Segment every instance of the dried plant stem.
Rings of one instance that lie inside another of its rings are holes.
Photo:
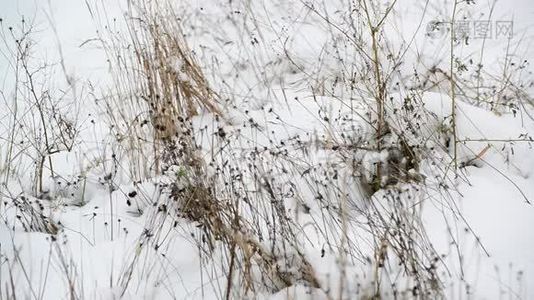
[[[452,102],[451,109],[452,126],[453,142],[453,161],[455,173],[456,175],[458,168],[458,144],[456,120],[456,86],[454,76],[454,53],[455,31],[455,21],[457,10],[458,1],[456,0],[454,2],[451,23],[450,51],[450,72],[451,98]]]

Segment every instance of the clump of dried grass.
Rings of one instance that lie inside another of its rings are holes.
[[[168,197],[161,197],[156,204],[160,213],[152,217],[148,224],[161,224],[169,217],[186,219],[197,226],[200,231],[199,247],[210,261],[221,257],[224,274],[227,278],[226,297],[236,294],[241,295],[262,290],[266,287],[272,291],[277,291],[291,285],[297,281],[303,281],[314,287],[320,286],[312,266],[298,249],[289,224],[290,218],[271,193],[265,193],[265,211],[274,211],[272,228],[278,232],[281,240],[271,240],[268,248],[260,236],[258,226],[242,215],[243,198],[228,188],[229,184],[237,186],[244,183],[233,180],[232,184],[226,174],[214,174],[207,172],[208,168],[197,147],[190,119],[203,110],[212,113],[219,119],[223,118],[217,94],[211,90],[200,66],[188,45],[180,26],[180,21],[169,4],[155,1],[132,1],[126,21],[129,33],[128,38],[132,43],[122,48],[116,46],[124,41],[112,33],[108,39],[102,39],[112,62],[114,77],[118,93],[105,100],[105,108],[117,140],[130,160],[132,177],[144,178],[159,174],[166,174],[174,168],[180,168],[180,176],[172,177],[168,189]],[[296,273],[287,271],[288,258],[280,249],[279,243],[293,248],[292,264],[298,266]],[[158,235],[162,228],[147,228],[146,240]],[[217,164],[222,170],[230,168],[219,154]],[[127,289],[130,277],[127,271],[123,276],[123,292]],[[261,275],[260,283],[254,272],[258,268]],[[135,266],[135,258],[129,270]]]
[[[217,96],[211,89],[196,58],[188,45],[181,27],[179,17],[175,15],[170,5],[161,4],[155,1],[134,1],[127,24],[135,56],[135,62],[141,73],[139,93],[149,106],[153,124],[160,133],[155,137],[159,139],[167,139],[175,133],[171,127],[176,127],[178,117],[191,117],[196,115],[203,109],[209,112],[221,115]]]
[[[131,1],[125,21],[128,33],[126,38],[110,29],[110,25],[105,25],[105,34],[100,35],[100,39],[108,55],[113,79],[112,92],[105,98],[104,107],[112,124],[110,128],[130,162],[130,173],[135,174],[138,179],[146,178],[161,172],[161,158],[163,145],[175,137],[186,134],[188,129],[182,126],[184,122],[203,111],[222,116],[218,95],[211,89],[195,56],[189,47],[182,31],[179,17],[175,15],[169,3],[154,1]],[[94,20],[100,20],[96,9],[93,14]],[[154,154],[148,157],[146,153]]]
[[[172,183],[170,190],[170,198],[175,203],[176,214],[196,224],[203,234],[201,245],[211,256],[217,248],[223,247],[227,261],[227,267],[228,285],[226,289],[227,296],[234,288],[234,274],[238,274],[238,282],[241,286],[241,296],[249,292],[260,291],[267,287],[275,292],[292,285],[297,281],[301,281],[315,288],[319,288],[320,284],[311,265],[303,254],[295,248],[296,254],[291,257],[291,264],[297,267],[297,273],[284,271],[283,264],[287,262],[283,254],[268,248],[262,243],[254,224],[243,215],[240,206],[247,205],[243,200],[221,188],[221,179],[226,180],[229,179],[216,176],[207,176],[207,174],[193,171],[187,173],[179,180]],[[262,279],[259,283],[253,277],[253,267],[259,268]],[[293,235],[289,232],[280,232],[281,236],[287,234],[285,243],[289,243]],[[280,211],[282,219],[290,217]],[[269,242],[275,244],[279,242],[274,240]],[[230,185],[239,184],[236,180]],[[283,231],[282,226],[279,230]]]
[[[42,200],[33,197],[29,197],[21,194],[20,196],[13,198],[8,206],[4,208],[7,212],[12,211],[15,217],[12,221],[12,226],[22,226],[23,230],[27,232],[40,232],[54,235],[58,233],[60,229],[60,225],[50,217],[46,215],[48,210],[42,202]],[[7,220],[6,218],[6,223],[11,223]]]

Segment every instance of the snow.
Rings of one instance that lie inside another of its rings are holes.
[[[279,194],[290,194],[295,186],[302,199],[288,197],[286,207],[295,217],[299,232],[295,236],[302,252],[315,271],[322,289],[310,288],[301,279],[280,290],[277,285],[253,296],[262,299],[336,299],[338,286],[345,283],[345,298],[372,296],[373,266],[375,242],[365,226],[355,226],[366,221],[360,212],[376,205],[386,212],[386,188],[374,198],[379,204],[367,203],[362,187],[351,184],[348,157],[339,155],[334,148],[372,140],[373,128],[368,122],[370,97],[364,101],[335,84],[342,65],[337,58],[348,53],[334,54],[333,42],[343,43],[343,35],[322,23],[301,5],[282,1],[264,2],[248,7],[239,0],[230,7],[213,3],[185,3],[186,22],[191,26],[191,44],[200,57],[212,55],[217,58],[218,72],[207,76],[222,96],[234,99],[237,105],[225,107],[226,120],[218,120],[213,114],[203,113],[191,119],[196,134],[195,138],[205,158],[226,143],[225,154],[230,166],[245,169],[257,154],[266,170],[263,180],[277,182],[283,187]],[[78,143],[71,152],[65,151],[52,155],[56,173],[46,172],[45,190],[51,201],[33,196],[33,161],[31,157],[19,158],[11,180],[2,184],[0,238],[0,287],[14,284],[19,298],[68,299],[72,283],[79,299],[223,299],[226,278],[219,278],[222,252],[214,252],[215,261],[209,261],[199,250],[197,224],[187,219],[160,218],[163,203],[169,200],[169,191],[161,184],[175,182],[185,171],[176,166],[161,176],[139,181],[130,177],[126,153],[121,153],[97,105],[85,99],[81,104],[83,124]],[[457,100],[458,159],[469,164],[460,166],[458,178],[436,177],[435,161],[450,162],[451,150],[437,148],[451,122],[452,101],[446,88],[429,91],[401,89],[391,94],[386,109],[387,114],[397,116],[395,125],[400,128],[416,119],[421,125],[415,134],[406,132],[404,136],[412,143],[423,142],[433,155],[421,163],[419,172],[424,175],[427,195],[410,185],[402,186],[414,207],[422,207],[422,219],[429,241],[444,264],[438,267],[445,284],[445,296],[450,299],[463,298],[468,294],[475,299],[534,298],[534,207],[534,149],[528,139],[534,135],[534,121],[528,117],[534,110],[527,106],[517,113],[492,111],[475,105],[461,94]],[[50,7],[36,3],[23,11],[53,11],[69,75],[93,82],[92,92],[109,83],[104,55],[89,39],[94,36],[94,25],[83,1],[59,1]],[[343,244],[341,230],[321,232],[315,223],[324,219],[324,202],[308,200],[320,196],[335,199],[333,188],[337,184],[342,185],[348,199],[351,244]],[[19,219],[20,207],[9,203],[11,198],[22,201],[61,225],[58,235],[27,231]],[[255,18],[265,23],[253,25],[247,33],[266,47],[244,45],[226,13],[230,10],[239,11],[256,10]],[[362,160],[363,175],[370,183],[376,164],[388,164],[391,152],[384,150],[353,153],[351,159]],[[447,54],[438,41],[417,40],[414,47],[429,48],[430,57],[437,60]],[[394,282],[401,288],[410,284],[394,277],[404,271],[392,264],[387,266],[392,278],[382,274],[384,282]],[[527,10],[533,8],[529,2],[514,0],[529,9],[519,10],[518,28],[528,34]],[[55,38],[43,35],[49,52],[41,55],[58,62]],[[183,61],[169,61],[169,66],[183,82],[190,80],[183,71]],[[3,105],[1,136],[9,133],[9,102]],[[402,30],[409,37],[416,29],[417,22],[401,17]],[[343,259],[335,248],[327,245],[333,239],[338,248],[349,247],[356,255]],[[282,271],[298,275],[299,256],[289,250],[285,255],[298,262]],[[347,17],[333,4],[324,8],[339,20]],[[245,172],[244,184],[248,189],[256,188],[253,174]],[[487,60],[497,59],[502,51],[488,45]],[[121,3],[109,6],[109,16],[121,16]],[[410,98],[417,114],[402,109],[406,97]],[[322,185],[313,188],[303,174],[312,174]],[[12,78],[6,76],[2,89],[8,95]],[[2,138],[0,157],[4,160],[8,142]],[[253,218],[254,211],[242,207],[244,217]],[[10,68],[0,59],[0,71],[5,75]],[[285,174],[281,168],[285,163],[296,173]],[[448,186],[446,199],[442,198],[441,184]],[[157,249],[152,235],[165,242]],[[315,78],[313,90],[308,87],[307,77]],[[227,136],[226,140],[214,138],[221,130]],[[525,46],[524,57],[532,56],[531,49]],[[463,50],[472,52],[479,40]],[[390,290],[385,286],[384,298],[391,298]],[[416,13],[400,9],[398,15]],[[216,174],[216,168],[208,167],[208,173]],[[278,158],[277,153],[286,153],[287,158]],[[425,18],[434,17],[433,9]],[[454,174],[451,166],[446,174]]]
[[[518,142],[513,145],[514,150],[502,150],[507,143],[499,141],[493,142],[477,141],[464,144],[461,151],[465,157],[474,157],[489,144],[491,149],[483,155],[481,164],[475,167],[466,168],[467,179],[458,185],[459,194],[458,203],[471,228],[467,229],[465,225],[455,229],[464,256],[465,280],[471,284],[472,293],[482,299],[491,299],[506,293],[527,300],[532,294],[530,287],[534,285],[534,279],[532,275],[534,256],[531,249],[534,249],[534,234],[529,229],[534,227],[534,212],[531,204],[527,203],[534,195],[534,181],[530,175],[533,165],[532,147],[530,143]],[[465,103],[459,103],[458,109],[459,139],[466,140],[505,140],[518,138],[520,134],[532,135],[534,131],[531,123],[525,123],[518,117],[510,115],[499,116]],[[439,207],[428,209],[426,218],[432,235],[436,236],[436,242],[443,254],[450,251],[450,242],[443,237],[447,230],[445,225],[435,221],[444,218]],[[451,106],[449,97],[432,93],[425,103],[437,115],[447,115]],[[451,262],[447,266],[453,266],[456,262]],[[487,252],[480,251],[482,246]],[[458,286],[454,291],[459,293]],[[475,235],[468,233],[472,230]]]

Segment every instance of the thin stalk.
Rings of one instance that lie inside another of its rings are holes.
[[[458,154],[457,143],[458,145],[456,122],[456,94],[455,90],[454,67],[454,43],[455,31],[454,24],[456,16],[458,2],[459,1],[455,0],[454,3],[451,21],[451,26],[450,49],[450,70],[451,98],[452,102],[451,113],[452,122],[453,144],[453,151],[454,169],[456,174],[458,167]]]

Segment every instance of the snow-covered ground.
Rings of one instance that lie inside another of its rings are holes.
[[[228,102],[221,119],[206,111],[192,118],[191,125],[209,176],[226,172],[243,185],[231,192],[249,197],[271,186],[294,223],[291,246],[260,244],[280,255],[280,268],[294,277],[289,288],[275,281],[247,296],[262,299],[366,299],[376,292],[376,279],[380,279],[382,298],[428,298],[413,291],[413,282],[398,262],[404,260],[392,249],[398,241],[393,231],[421,227],[416,240],[406,242],[414,252],[423,255],[423,268],[436,269],[446,299],[534,299],[534,151],[533,147],[534,125],[532,100],[514,108],[493,109],[475,103],[470,93],[458,93],[456,127],[459,167],[455,176],[452,147],[443,147],[449,134],[452,105],[449,80],[430,87],[404,84],[389,93],[385,108],[394,129],[404,128],[406,132],[392,132],[392,145],[402,136],[422,156],[416,170],[407,170],[423,180],[384,187],[369,200],[361,181],[354,183],[352,161],[361,162],[362,177],[371,174],[376,163],[388,164],[393,152],[363,150],[373,137],[371,97],[350,90],[345,77],[356,61],[346,31],[325,22],[327,16],[337,25],[349,20],[345,1],[242,1],[191,1],[175,3],[183,19],[185,34],[213,89]],[[0,173],[2,177],[0,213],[0,298],[45,299],[226,299],[225,253],[221,247],[206,255],[199,245],[205,242],[200,226],[189,218],[172,216],[172,184],[188,174],[177,165],[161,175],[137,181],[130,173],[133,164],[119,146],[103,104],[114,83],[95,30],[108,26],[125,37],[123,17],[127,3],[73,0],[35,1],[0,0],[2,41],[12,41],[8,27],[20,28],[20,15],[35,26],[36,45],[31,56],[51,64],[50,81],[42,84],[51,90],[50,94],[74,105],[64,113],[78,123],[79,132],[71,150],[53,154],[54,176],[46,170],[45,194],[35,194],[35,158],[29,153],[38,132],[29,133],[30,124],[40,123],[39,118],[26,118],[25,93],[15,98],[12,57],[7,44],[1,47],[0,65],[2,100],[0,111]],[[533,93],[529,61],[533,56],[534,5],[528,0],[516,0],[507,2],[477,3],[458,14],[466,20],[514,20],[514,39],[472,40],[456,47],[457,55],[474,61],[460,77],[470,83],[473,67],[479,62],[510,81],[523,83],[521,88],[528,96]],[[410,44],[395,80],[422,73],[435,65],[447,71],[450,39],[431,39],[425,34],[428,22],[451,17],[451,1],[412,1],[397,3],[386,28],[393,49]],[[271,235],[269,216],[261,220],[270,204],[259,196],[242,203],[243,219],[251,223],[249,235]],[[56,224],[45,233],[28,227],[33,221],[29,212],[45,215]],[[310,279],[297,277],[308,262],[320,287],[310,287]],[[414,224],[395,224],[398,213]],[[264,277],[254,268],[251,276],[255,282]],[[369,220],[392,215],[374,226]],[[63,90],[70,79],[77,83]],[[385,266],[375,267],[386,256]],[[361,145],[363,149],[351,149],[350,145]]]

